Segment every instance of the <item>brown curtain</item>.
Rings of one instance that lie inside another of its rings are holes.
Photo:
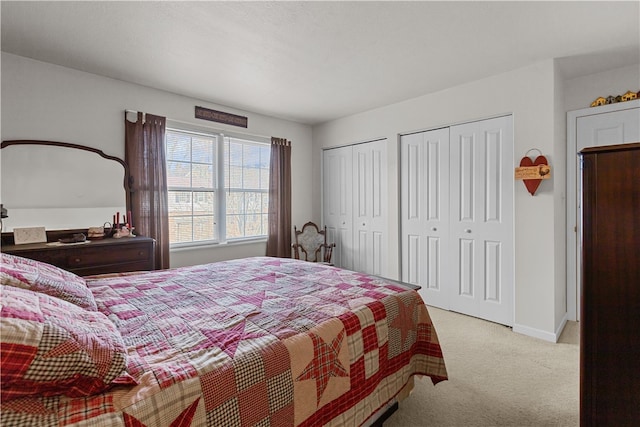
[[[165,140],[166,118],[149,114],[137,113],[137,119],[135,123],[128,120],[125,111],[125,160],[130,167],[132,193],[131,198],[131,221],[137,233],[144,236],[156,239],[155,256],[155,267],[159,269],[169,268],[169,243],[168,200],[164,138]]]
[[[266,252],[267,256],[287,258],[291,257],[291,142],[281,138],[272,137],[271,142],[270,177],[268,224],[268,236]]]

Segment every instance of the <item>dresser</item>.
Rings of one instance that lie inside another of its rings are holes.
[[[631,426],[640,423],[640,143],[587,148],[581,151],[583,169],[583,250],[580,369],[580,398],[581,426]]]
[[[69,244],[41,243],[15,245],[11,244],[2,245],[1,252],[45,262],[59,267],[81,276],[110,273],[115,273],[148,270],[155,270],[154,256],[155,248],[155,240],[147,237],[135,236],[137,237],[108,238],[80,243]]]

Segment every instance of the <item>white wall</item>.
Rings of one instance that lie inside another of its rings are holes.
[[[71,142],[98,148],[109,154],[124,158],[124,110],[129,109],[161,115],[171,120],[184,122],[201,127],[237,133],[282,137],[292,140],[292,174],[295,178],[292,183],[292,223],[303,224],[312,218],[311,177],[308,172],[311,168],[312,156],[312,132],[309,126],[230,108],[208,102],[25,58],[3,52],[1,60],[1,88],[2,140],[15,139],[38,139]],[[255,255],[265,255],[265,242],[251,244],[231,245],[177,251],[171,254],[171,267]],[[247,129],[194,119],[194,109],[196,105],[246,116],[249,120]],[[18,178],[1,175],[3,181]]]
[[[566,273],[566,227],[566,117],[564,104],[565,94],[565,84],[556,61],[554,72],[554,101],[553,105],[554,117],[554,142],[553,157],[556,168],[553,172],[554,202],[554,251],[555,257],[554,275],[555,290],[554,323],[556,338],[561,333],[567,320],[567,296]],[[562,165],[561,169],[556,167]]]
[[[627,66],[616,68],[605,71],[568,79],[564,81],[564,107],[562,119],[566,125],[566,113],[570,111],[581,110],[589,108],[592,101],[601,96],[606,97],[610,95],[616,96],[624,94],[629,90],[637,92],[640,88],[640,63]],[[567,301],[571,300],[573,307],[579,306],[575,284],[571,284],[567,292]],[[572,229],[575,221],[573,221],[569,233],[574,233],[571,244],[575,245],[575,233]],[[565,200],[565,204],[575,203],[574,199]],[[567,156],[576,156],[576,152],[569,152]],[[575,281],[575,271],[571,275]],[[565,136],[565,148],[566,146],[566,134]],[[578,181],[574,178],[573,183]],[[575,267],[575,263],[571,267]]]
[[[640,64],[634,64],[632,65],[613,69],[597,73],[569,79],[565,81],[565,111],[571,111],[590,107],[591,102],[601,96],[606,97],[610,95],[614,96],[621,95],[630,90],[636,92],[640,90]]]
[[[563,81],[552,59],[531,66],[316,126],[311,130],[308,126],[229,108],[203,101],[45,63],[2,52],[2,106],[1,139],[45,139],[80,143],[101,149],[108,154],[124,157],[123,109],[131,109],[162,115],[172,120],[218,130],[288,138],[293,141],[292,172],[293,224],[300,224],[310,220],[321,222],[321,148],[384,138],[388,139],[389,194],[389,258],[387,268],[390,277],[399,279],[398,134],[455,124],[510,113],[514,115],[515,155],[514,164],[531,148],[538,148],[547,156],[553,168],[553,178],[542,183],[535,197],[530,196],[521,183],[516,183],[515,202],[516,275],[515,292],[515,330],[552,340],[563,322],[566,310],[565,256],[564,252],[565,220],[566,111],[583,108],[600,95],[617,94],[640,89],[640,67],[636,65]],[[264,254],[264,242],[172,251],[172,267]],[[195,104],[250,117],[248,129],[201,121],[193,118]],[[2,180],[15,178],[2,176]]]
[[[634,65],[566,80],[553,59],[535,65],[377,109],[315,126],[313,130],[313,165],[314,183],[319,183],[321,178],[321,152],[323,148],[382,138],[388,138],[390,237],[388,268],[390,277],[400,279],[399,260],[398,135],[412,131],[430,129],[510,113],[514,114],[515,152],[514,167],[529,148],[539,148],[551,163],[553,176],[551,180],[543,181],[534,197],[530,196],[521,183],[516,183],[515,206],[515,319],[514,330],[549,340],[557,339],[566,321],[567,292],[566,281],[566,111],[588,107],[597,96],[618,95],[627,91],[640,89],[640,65]],[[316,221],[321,221],[320,198],[320,184],[314,186],[314,211]]]
[[[543,182],[533,198],[521,183],[516,183],[515,196],[515,330],[550,340],[555,340],[556,326],[555,309],[558,304],[556,286],[564,287],[564,282],[558,283],[558,279],[564,277],[564,266],[556,262],[556,251],[562,248],[564,237],[564,217],[560,223],[556,210],[559,189],[556,176],[563,176],[565,168],[563,158],[556,159],[556,136],[554,106],[555,101],[554,92],[555,67],[552,59],[531,66],[370,111],[315,126],[313,130],[314,183],[320,183],[322,148],[379,138],[388,138],[389,194],[389,256],[387,270],[392,278],[399,279],[399,254],[398,143],[399,134],[417,130],[428,129],[511,113],[514,118],[515,153],[514,166],[529,148],[537,148],[545,154],[552,165],[554,177]],[[320,184],[316,184],[313,195],[315,220],[320,222]]]

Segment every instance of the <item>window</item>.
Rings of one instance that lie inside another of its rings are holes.
[[[167,128],[166,135],[167,179],[169,190],[169,224],[171,244],[186,244],[194,242],[222,242],[261,237],[267,235],[270,144],[239,137],[231,137],[220,134],[205,134]]]

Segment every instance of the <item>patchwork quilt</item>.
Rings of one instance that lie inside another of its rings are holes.
[[[426,307],[417,292],[383,279],[330,266],[289,259],[258,257],[168,270],[87,278],[87,286],[92,292],[99,312],[105,314],[120,333],[126,349],[126,372],[135,384],[114,384],[104,392],[88,396],[23,397],[2,402],[2,425],[151,426],[278,426],[361,425],[402,390],[416,374],[429,376],[434,384],[448,378],[440,346]]]

